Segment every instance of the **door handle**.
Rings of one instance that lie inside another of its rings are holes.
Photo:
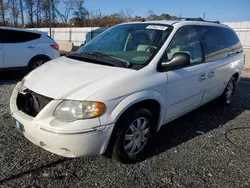
[[[35,46],[34,45],[31,45],[27,47],[29,48],[32,49],[30,48],[35,48]]]
[[[199,75],[198,80],[201,81],[205,80],[206,78],[206,74],[201,74],[203,75]]]
[[[208,78],[210,78],[214,76],[215,76],[215,71],[212,71],[208,73]]]

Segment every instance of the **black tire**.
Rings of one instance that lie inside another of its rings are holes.
[[[228,106],[232,101],[234,97],[235,90],[236,84],[235,78],[233,76],[228,83],[223,93],[218,99],[219,104],[224,106]]]
[[[147,109],[141,108],[136,110],[129,113],[128,113],[120,120],[116,126],[118,126],[117,132],[117,136],[115,142],[114,141],[113,153],[112,158],[121,163],[128,164],[129,164],[141,161],[146,159],[149,143],[151,139],[153,132],[154,121],[153,118],[152,113]],[[136,127],[136,131],[132,131],[131,127],[133,123],[135,129]],[[130,142],[134,146],[128,147],[125,150],[125,146],[131,146]],[[139,143],[141,143],[141,149],[139,149]],[[132,151],[135,146],[136,148],[134,152]],[[128,135],[131,140],[128,140]],[[147,135],[145,133],[148,131]],[[133,134],[128,134],[131,133]],[[130,136],[133,135],[132,137]]]
[[[29,65],[29,71],[32,71],[42,65],[48,61],[50,60],[46,58],[44,58],[40,57],[42,58],[37,58],[33,59]]]

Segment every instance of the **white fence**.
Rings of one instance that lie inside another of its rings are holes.
[[[250,69],[250,21],[248,22],[233,22],[225,23],[225,24],[234,29],[237,34],[238,35],[241,42],[243,46],[245,54],[245,61],[246,63],[245,68]]]
[[[52,28],[52,36],[51,36],[54,40],[59,41],[71,42],[76,46],[78,46],[83,43],[86,39],[86,34],[91,31],[98,29],[100,27],[82,27],[80,28]],[[226,23],[223,23],[234,29],[238,35],[241,41],[244,48],[250,49],[250,22],[230,22]],[[35,28],[33,29],[49,33],[49,28]]]
[[[86,38],[86,34],[89,32],[93,31],[99,28],[100,27],[81,27],[79,28],[52,28],[52,33],[51,37],[56,41],[62,41],[69,42],[73,43],[74,46],[79,46],[84,42]],[[31,30],[37,30],[48,33],[49,35],[49,28],[35,28]]]
[[[233,22],[223,23],[234,29],[238,36],[239,36],[239,40],[240,39],[244,49],[250,49],[250,21],[248,22]]]

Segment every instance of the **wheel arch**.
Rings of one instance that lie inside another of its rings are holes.
[[[32,62],[37,59],[45,59],[49,61],[52,60],[48,55],[43,54],[40,54],[36,55],[30,59],[30,61],[28,63],[28,68],[30,68]]]
[[[133,94],[127,97],[120,102],[116,107],[111,114],[111,119],[112,117],[113,122],[116,122],[124,116],[128,112],[137,108],[146,108],[151,111],[151,112],[155,118],[156,123],[155,121],[156,128],[155,126],[155,131],[158,131],[163,120],[165,112],[165,101],[161,94],[158,92],[154,90],[147,90],[149,91],[144,91]]]
[[[238,83],[240,77],[240,73],[239,72],[235,72],[237,73],[234,73],[232,77],[236,78],[235,79],[235,82]]]
[[[113,156],[112,155],[112,149],[114,145],[116,138],[119,133],[119,128],[118,124],[120,120],[129,113],[137,108],[150,108],[151,114],[153,111],[153,116],[154,116],[158,117],[155,119],[155,127],[154,125],[153,129],[155,132],[159,130],[165,114],[165,105],[164,99],[160,94],[160,93],[154,90],[149,90],[151,91],[145,91],[136,93],[127,97],[120,102],[113,111],[111,115],[111,117],[116,123],[111,135],[105,154],[109,157]]]

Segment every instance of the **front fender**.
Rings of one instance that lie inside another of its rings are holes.
[[[165,108],[165,101],[162,95],[157,91],[152,89],[152,90],[141,91],[130,95],[123,99],[115,108],[112,112],[110,116],[112,122],[116,122],[123,113],[129,108],[133,105],[139,102],[141,102],[147,100],[153,100],[157,101],[160,105],[160,113],[157,129],[158,131],[159,126],[163,121],[165,113],[166,115]]]

